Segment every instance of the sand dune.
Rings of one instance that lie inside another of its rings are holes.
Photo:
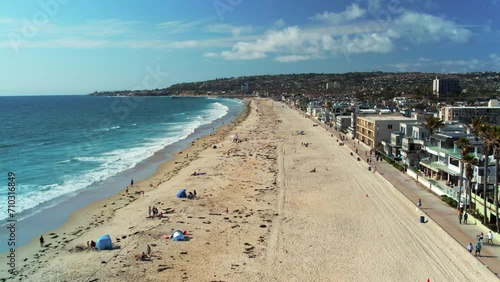
[[[338,145],[335,138],[295,111],[271,100],[254,99],[249,116],[235,127],[228,127],[211,137],[198,140],[189,151],[189,159],[180,158],[162,168],[151,178],[140,183],[147,190],[144,196],[123,193],[77,213],[69,224],[55,232],[62,235],[82,230],[67,243],[46,249],[37,259],[30,258],[22,273],[26,281],[121,281],[423,281],[496,281],[496,277],[432,221],[421,224],[414,204],[410,202],[379,174],[368,170],[368,165],[351,156],[348,148]],[[104,233],[115,239],[116,249],[109,251],[76,251],[76,247]],[[177,229],[187,231],[189,241],[175,242],[161,238]],[[199,196],[192,200],[174,198],[179,188],[196,189]],[[151,261],[136,261],[134,256],[146,250],[146,244],[151,244],[154,256]],[[146,219],[148,206],[156,206],[167,214],[161,219]],[[242,143],[233,143],[230,137],[237,132]],[[37,246],[33,244],[23,249],[25,256]],[[190,176],[194,171],[203,171],[206,175]],[[297,135],[297,130],[304,130],[305,135]],[[302,147],[303,141],[311,144]]]

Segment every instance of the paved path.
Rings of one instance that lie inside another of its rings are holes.
[[[460,244],[466,248],[469,242],[476,243],[476,235],[482,232],[487,236],[488,230],[484,226],[476,224],[476,219],[469,216],[468,224],[459,224],[457,210],[449,206],[445,203],[435,194],[420,184],[411,177],[401,172],[385,161],[377,162],[373,153],[371,166],[376,167],[376,171],[383,176],[411,201],[416,204],[419,198],[422,202],[422,211],[430,218],[440,226],[453,238]],[[481,262],[489,269],[499,277],[500,271],[500,239],[497,235],[494,239],[495,245],[484,245],[481,251],[481,256],[476,258]],[[369,154],[370,148],[357,140],[352,140],[350,135],[341,134],[349,138],[343,143],[355,152],[358,148],[358,154],[363,160],[367,160],[366,154]],[[330,133],[339,138],[339,132],[326,127],[324,124],[319,124],[323,127]],[[419,216],[416,216],[415,220],[419,220]],[[316,122],[319,121],[312,119]]]
[[[379,162],[375,162],[375,157],[373,154],[371,166],[376,166],[378,172],[391,183],[412,202],[416,203],[420,198],[422,202],[422,211],[440,226],[458,242],[466,248],[469,242],[476,243],[476,235],[482,232],[486,235],[489,230],[476,224],[476,219],[469,217],[468,224],[459,224],[457,210],[444,203],[438,196],[409,176],[401,172],[385,161]],[[494,273],[499,277],[500,271],[500,245],[484,245],[481,252],[481,256],[476,258],[480,261]],[[343,141],[348,146],[355,151],[355,144],[358,149],[358,155],[363,158],[366,152],[369,152],[369,147],[361,143],[358,145],[356,140]],[[499,238],[494,238],[498,243]],[[416,216],[416,220],[420,220]]]

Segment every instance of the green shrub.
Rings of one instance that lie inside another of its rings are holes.
[[[441,200],[448,204],[450,206],[454,208],[456,208],[458,204],[458,202],[452,198],[447,196],[448,195],[444,195],[440,196]]]
[[[394,162],[392,165],[396,168],[401,171],[404,171],[404,167],[399,164],[400,163]]]

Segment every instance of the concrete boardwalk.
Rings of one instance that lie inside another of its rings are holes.
[[[409,176],[401,172],[385,161],[376,162],[375,156],[373,153],[371,166],[376,167],[376,171],[384,177],[412,202],[416,203],[420,198],[422,202],[422,211],[446,231],[452,237],[460,244],[466,248],[470,241],[475,247],[476,239],[476,235],[483,231],[486,241],[488,230],[474,218],[469,215],[468,224],[459,224],[458,215],[457,210],[444,203],[438,196]],[[490,245],[484,244],[481,252],[481,256],[476,258],[480,261],[498,277],[500,273],[500,238],[494,236],[494,245]],[[358,140],[352,140],[350,136],[346,136],[348,140],[343,143],[355,152],[358,148],[358,154],[363,160],[367,160],[366,154],[369,154],[369,147],[360,142],[358,146]],[[329,129],[327,130],[338,137],[339,133]],[[415,220],[420,220],[417,214]]]

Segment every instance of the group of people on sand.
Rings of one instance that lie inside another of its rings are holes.
[[[307,147],[311,144],[308,142],[302,142],[301,145],[305,147]]]
[[[187,197],[189,199],[193,199],[195,198],[197,194],[196,190],[193,190],[193,192],[189,191]]]
[[[163,213],[158,210],[154,205],[152,209],[150,205],[149,207],[149,211],[148,212],[149,218],[155,217],[159,216],[157,217],[162,217],[163,215]]]
[[[147,251],[146,252],[142,252],[142,254],[134,256],[136,257],[136,260],[143,260],[141,261],[151,260],[151,258],[153,255],[151,249],[151,247],[148,243],[147,247]]]

